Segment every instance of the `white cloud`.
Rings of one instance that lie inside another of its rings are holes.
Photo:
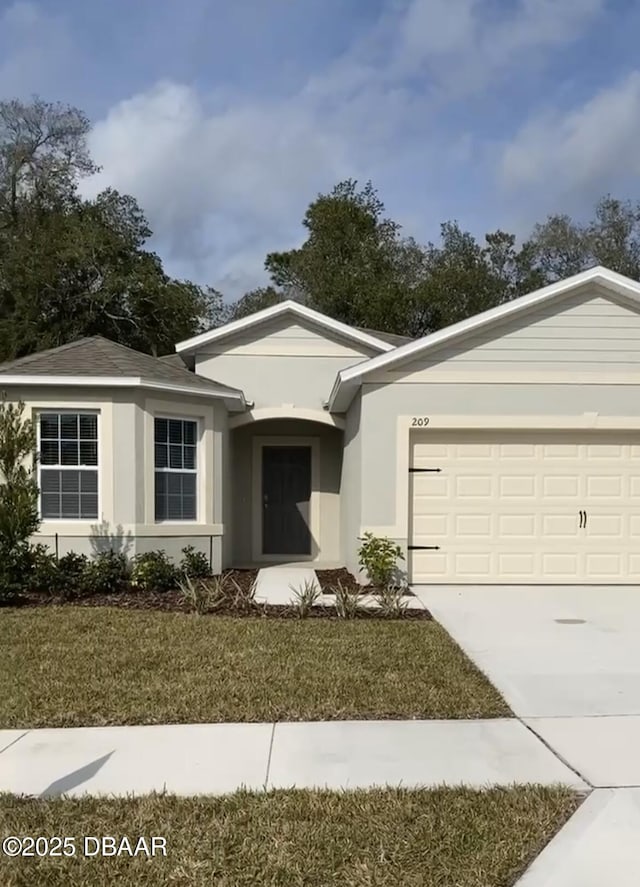
[[[607,0],[522,0],[508,5],[495,0],[409,0],[400,23],[391,70],[398,74],[426,67],[442,91],[450,95],[478,93],[487,88],[491,81],[532,61],[541,64],[549,51],[568,44],[579,38],[585,29],[604,9]]]
[[[311,197],[320,190],[325,190],[352,170],[341,135],[324,126],[298,101],[261,105],[235,103],[209,110],[191,87],[165,82],[150,91],[116,105],[94,128],[91,139],[92,154],[104,170],[82,186],[87,195],[111,185],[136,197],[148,215],[168,263],[221,287],[237,281],[263,283],[262,265],[266,252],[289,242]]]
[[[527,123],[505,148],[501,157],[500,172],[503,184],[511,191],[534,190],[546,186],[560,195],[587,194],[590,198],[614,187],[626,177],[640,174],[640,71],[634,71],[619,83],[597,93],[580,107],[564,113],[556,109],[550,109]]]
[[[460,165],[465,165],[465,137],[440,126],[437,114],[444,101],[483,92],[508,70],[511,76],[532,58],[541,65],[551,52],[577,38],[603,7],[604,0],[518,0],[507,15],[501,0],[390,0],[380,18],[342,55],[284,99],[257,101],[222,90],[211,97],[181,83],[165,82],[116,104],[96,125],[92,137],[92,152],[105,171],[83,186],[89,193],[109,185],[137,196],[156,233],[155,244],[169,271],[216,285],[231,298],[267,280],[262,267],[266,252],[297,245],[303,235],[299,222],[310,200],[346,176],[391,180],[406,165],[418,162],[426,169],[442,167],[442,153],[458,145]]]

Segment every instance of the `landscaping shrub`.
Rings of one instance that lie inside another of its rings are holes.
[[[126,555],[109,550],[97,554],[92,561],[87,564],[83,576],[85,594],[112,594],[121,591],[129,579],[129,564]]]
[[[357,591],[351,590],[338,581],[336,585],[332,587],[331,591],[335,596],[335,607],[338,617],[346,619],[355,618],[360,610],[361,606],[360,593]]]
[[[139,554],[134,557],[131,573],[131,585],[138,590],[148,592],[162,592],[174,589],[178,585],[179,572],[163,550],[157,550]]]
[[[39,543],[30,547],[30,555],[31,566],[29,578],[29,590],[39,593],[53,595],[59,592],[61,588],[61,572],[58,561],[55,556],[46,545]]]
[[[193,579],[187,575],[178,583],[182,599],[192,612],[203,615],[221,608],[228,602],[228,595],[225,585],[225,577],[219,576],[202,579]]]
[[[306,580],[303,584],[298,587],[290,586],[294,596],[293,605],[301,619],[308,617],[314,605],[320,597],[322,593],[317,581],[315,580]]]
[[[193,579],[203,579],[211,577],[212,571],[207,556],[202,552],[195,550],[194,546],[190,545],[182,549],[183,558],[180,564],[180,572],[186,577]]]
[[[77,553],[72,551],[60,558],[58,562],[59,578],[59,589],[61,593],[66,599],[70,599],[81,596],[85,593],[85,587],[90,560],[86,555]]]
[[[381,616],[388,618],[399,618],[405,615],[409,603],[408,598],[404,596],[405,588],[389,585],[380,588],[376,590],[376,598],[379,604]]]
[[[29,589],[32,566],[30,547],[27,543],[6,549],[1,546],[2,552],[0,558],[0,602],[10,603]]]
[[[373,585],[385,588],[394,583],[398,560],[404,560],[401,548],[388,537],[378,537],[367,531],[359,540],[361,544],[358,552],[360,565],[367,573],[370,580]]]

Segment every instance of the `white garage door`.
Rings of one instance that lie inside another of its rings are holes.
[[[424,431],[412,437],[410,466],[411,514],[409,534],[411,575],[413,583],[566,583],[589,582],[636,583],[640,581],[640,435],[614,432],[452,432]]]

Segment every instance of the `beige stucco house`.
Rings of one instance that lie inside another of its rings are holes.
[[[61,553],[115,546],[131,553],[162,547],[175,556],[189,543],[209,554],[215,568],[302,561],[357,570],[358,537],[367,530],[396,539],[404,551],[410,580],[417,583],[637,583],[640,579],[640,285],[600,266],[415,341],[347,326],[290,301],[177,344],[175,354],[160,360],[95,337],[0,366],[0,387],[11,400],[23,399],[37,423],[40,454],[41,538]]]

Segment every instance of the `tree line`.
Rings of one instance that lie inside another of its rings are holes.
[[[109,188],[89,200],[79,194],[80,181],[98,170],[88,151],[89,120],[80,109],[35,98],[31,102],[0,101],[0,362],[97,333],[149,354],[170,354],[176,342],[290,297],[348,324],[417,338],[599,263],[640,281],[640,202],[605,196],[596,204],[592,219],[584,223],[559,213],[534,226],[524,243],[503,229],[487,233],[481,241],[452,221],[442,223],[438,241],[422,244],[403,233],[399,224],[386,216],[384,205],[371,181],[361,186],[350,178],[312,200],[302,221],[307,236],[301,248],[267,254],[265,264],[271,283],[247,293],[234,303],[226,305],[219,291],[167,276],[159,257],[147,246],[152,230],[135,198]]]

